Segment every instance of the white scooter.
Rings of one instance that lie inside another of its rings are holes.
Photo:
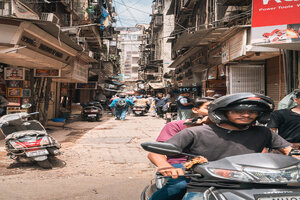
[[[20,162],[36,161],[38,165],[44,168],[50,169],[52,166],[48,159],[50,155],[51,156],[55,156],[60,154],[60,150],[61,146],[54,138],[48,135],[44,127],[39,121],[35,120],[29,120],[27,119],[33,115],[38,114],[38,112],[31,113],[22,112],[18,113],[10,114],[5,115],[0,118],[0,131],[5,137],[5,143],[7,154],[11,158]],[[26,105],[22,108],[28,108],[32,105]]]

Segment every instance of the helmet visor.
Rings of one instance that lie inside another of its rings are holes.
[[[240,110],[244,110],[255,111],[262,112],[267,110],[266,106],[262,105],[252,104],[237,104],[233,105],[230,105],[225,108],[221,109],[222,110],[227,111],[234,110],[232,111],[236,110],[236,111]]]

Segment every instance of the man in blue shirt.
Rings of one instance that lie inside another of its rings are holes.
[[[134,104],[133,102],[128,99],[125,99],[126,96],[121,94],[119,99],[112,100],[114,101],[110,104],[110,108],[111,107],[116,109],[116,120],[124,120],[126,117],[126,113],[128,109],[129,106],[133,106]]]
[[[156,111],[157,115],[162,118],[164,117],[164,114],[163,107],[170,101],[169,98],[165,97],[164,98],[162,93],[158,93],[156,98],[154,100]]]
[[[190,93],[184,90],[182,90],[181,92],[180,90],[180,95],[176,100],[178,106],[177,113],[177,120],[182,120],[191,118],[192,112],[193,104],[189,98],[190,94]]]

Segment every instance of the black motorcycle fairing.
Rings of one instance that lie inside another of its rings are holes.
[[[246,182],[242,185],[242,181],[239,181],[239,185],[234,185],[238,181],[219,177],[213,174],[208,169],[218,169],[229,170],[242,171],[246,167],[260,168],[269,169],[280,169],[287,168],[293,166],[297,166],[300,162],[295,158],[288,156],[277,154],[273,154],[267,153],[269,154],[259,153],[255,153],[251,154],[248,154],[233,156],[221,159],[217,161],[213,161],[202,165],[196,165],[193,170],[193,172],[204,176],[202,178],[198,178],[192,177],[196,182],[200,183],[200,185],[208,187],[209,186],[220,186],[220,184],[224,184],[223,188],[224,187],[231,188],[241,187],[240,188],[252,187],[257,184],[258,185],[263,185],[263,183],[256,183]],[[277,184],[286,185],[285,183],[268,183],[271,184]]]
[[[237,166],[239,166],[243,167],[243,166],[260,168],[279,169],[289,167],[293,165],[296,165],[300,162],[297,159],[289,156],[278,154],[266,153],[268,154],[262,153],[254,153],[250,154],[246,154],[234,156],[229,157],[221,159],[217,161],[212,161],[208,163],[205,167],[217,168],[222,169],[237,170]],[[195,172],[197,172],[197,167],[195,167]]]

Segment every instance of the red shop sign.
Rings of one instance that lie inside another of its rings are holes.
[[[253,27],[270,26],[277,25],[292,24],[296,24],[300,23],[300,0],[253,0],[252,26]]]

